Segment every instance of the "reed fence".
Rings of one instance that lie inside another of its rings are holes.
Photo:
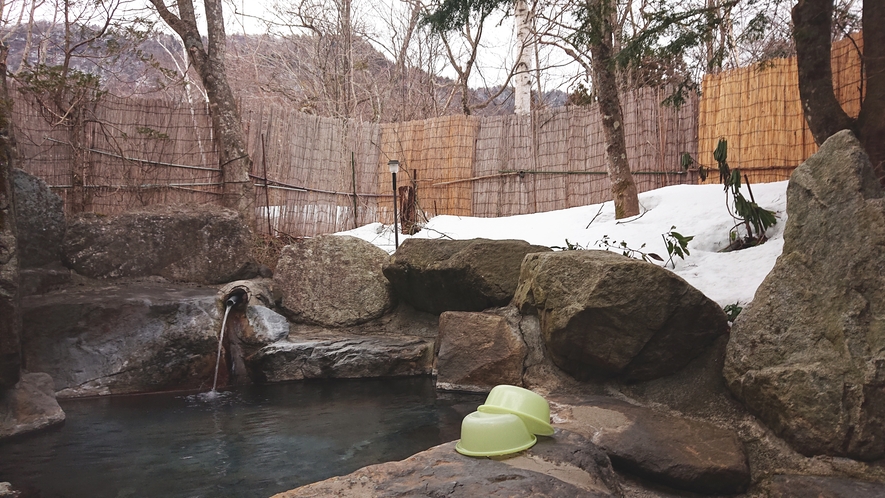
[[[419,219],[444,214],[488,217],[532,213],[610,200],[600,122],[596,108],[560,108],[536,112],[529,116],[478,117],[452,116],[404,123],[376,124],[313,116],[272,105],[243,103],[241,107],[255,181],[259,231],[300,237],[339,231],[376,221],[392,223],[392,185],[386,162],[394,158],[401,163],[400,183],[415,195]],[[220,204],[221,180],[207,107],[183,101],[123,99],[107,95],[80,109],[77,120],[63,119],[28,93],[15,94],[14,118],[21,168],[43,179],[64,198],[67,213],[90,212],[110,215],[134,208],[163,204]],[[679,109],[659,106],[666,95],[660,91],[646,90],[629,93],[623,103],[627,145],[640,191],[678,183],[693,183],[695,178],[681,168],[681,154],[697,155],[697,97]]]
[[[697,162],[707,170],[717,167],[712,155],[720,137],[728,139],[728,161],[730,166],[740,168],[754,183],[787,180],[794,169],[818,149],[805,121],[798,89],[798,72],[795,58],[784,58],[721,73],[706,75],[702,83],[702,96],[699,107],[698,147],[699,155]],[[834,42],[831,61],[835,94],[847,113],[855,118],[859,114],[862,97],[862,67],[859,55],[863,47],[861,35]],[[718,173],[707,178],[707,182],[718,182]]]
[[[305,236],[341,231],[375,221],[392,223],[392,188],[386,162],[395,158],[401,165],[400,184],[418,221],[440,214],[489,217],[534,213],[610,200],[601,123],[595,107],[567,107],[538,111],[528,116],[452,116],[402,123],[375,124],[312,116],[267,103],[242,102],[241,107],[252,163],[261,232]],[[15,92],[14,119],[21,168],[44,179],[63,197],[67,211],[113,214],[134,208],[162,204],[220,204],[221,179],[207,106],[182,100],[121,99],[108,94],[79,106],[53,108],[30,93]],[[684,153],[705,169],[715,170],[712,153],[720,136],[729,140],[729,165],[743,169],[753,183],[783,180],[817,148],[803,118],[795,59],[782,59],[704,77],[701,99],[694,95],[680,108],[661,106],[667,91],[646,89],[625,93],[622,103],[629,160],[639,191],[697,181],[696,174],[681,167]],[[863,95],[860,35],[834,43],[832,59],[835,93],[849,115],[857,116]],[[712,173],[706,182],[719,181]]]

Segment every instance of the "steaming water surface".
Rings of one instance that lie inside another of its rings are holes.
[[[435,445],[458,438],[461,419],[484,401],[481,395],[437,395],[429,378],[412,379],[309,381],[261,386],[245,386],[218,393],[215,398],[203,395],[163,394],[60,401],[68,419],[62,428],[0,445],[0,481],[8,481],[31,497],[263,497],[332,476],[346,474],[366,465],[404,458]]]

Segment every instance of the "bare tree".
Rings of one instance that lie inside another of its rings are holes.
[[[223,205],[240,213],[249,224],[254,225],[255,219],[254,204],[255,200],[254,187],[250,175],[252,161],[246,149],[246,142],[239,111],[228,81],[225,64],[226,36],[221,0],[204,0],[205,15],[207,27],[207,44],[203,44],[203,38],[198,28],[193,0],[178,0],[177,5],[178,15],[174,14],[164,0],[149,0],[163,20],[180,37],[187,51],[190,60],[199,75],[209,101],[214,136],[219,155],[219,164],[223,179]]]
[[[440,95],[452,95],[452,82],[440,75],[448,59],[441,40],[432,34],[428,28],[420,23],[422,14],[427,8],[422,0],[403,0],[390,4],[390,8],[376,8],[374,14],[383,34],[369,37],[371,42],[394,61],[396,70],[387,89],[384,117],[392,121],[404,121],[439,116],[448,112],[447,99],[441,99]]]

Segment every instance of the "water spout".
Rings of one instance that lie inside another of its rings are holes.
[[[225,302],[226,308],[231,308],[242,302],[243,294],[231,294]]]

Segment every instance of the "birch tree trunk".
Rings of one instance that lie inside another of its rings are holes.
[[[219,155],[219,163],[223,180],[223,206],[238,211],[246,222],[254,228],[256,215],[254,211],[255,195],[250,173],[252,161],[246,150],[245,135],[236,102],[228,82],[224,61],[226,39],[221,0],[204,0],[207,29],[207,46],[205,46],[198,30],[193,0],[177,0],[178,15],[172,14],[164,0],[149,0],[165,23],[179,35],[187,51],[189,59],[199,74],[208,98],[215,140]]]
[[[514,7],[515,11],[514,22],[517,45],[517,59],[514,78],[514,94],[515,114],[522,115],[531,113],[531,59],[532,55],[531,24],[532,13],[527,4],[526,0],[516,0]]]

